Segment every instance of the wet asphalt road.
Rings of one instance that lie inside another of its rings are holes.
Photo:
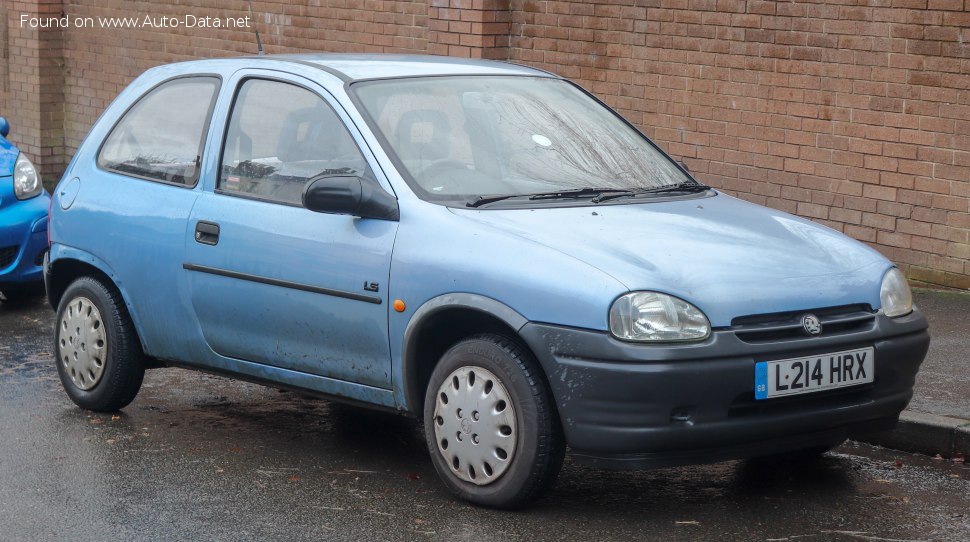
[[[554,491],[527,510],[513,513],[477,509],[453,500],[437,482],[416,422],[182,369],[150,370],[137,401],[120,413],[104,415],[81,411],[62,393],[50,356],[49,335],[54,316],[49,308],[39,302],[17,310],[0,304],[0,540],[553,540],[796,540],[801,541],[970,540],[970,469],[967,465],[849,443],[810,465],[763,464],[740,462],[632,473],[603,471],[567,464]]]

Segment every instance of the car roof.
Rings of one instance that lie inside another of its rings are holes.
[[[352,81],[367,79],[423,76],[479,74],[500,75],[549,75],[547,72],[506,62],[486,60],[426,55],[370,54],[299,54],[297,55],[274,55],[266,58],[273,58],[315,64],[329,71],[339,73],[344,79]]]
[[[316,53],[312,54],[280,54],[244,57],[229,59],[214,59],[190,61],[179,64],[184,71],[192,70],[193,66],[227,61],[247,64],[251,67],[261,66],[271,62],[285,63],[289,62],[315,66],[332,74],[347,82],[372,79],[407,77],[455,75],[526,75],[552,77],[550,73],[540,70],[507,62],[428,55]]]

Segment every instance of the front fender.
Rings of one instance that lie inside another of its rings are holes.
[[[496,300],[485,296],[469,293],[448,293],[432,298],[420,306],[413,314],[405,328],[401,360],[402,388],[404,395],[405,408],[412,412],[420,412],[421,398],[415,391],[418,387],[414,385],[418,378],[420,361],[417,356],[418,344],[418,337],[423,326],[431,318],[444,310],[461,309],[475,311],[488,315],[504,323],[510,328],[517,332],[528,323],[527,319],[515,310]]]

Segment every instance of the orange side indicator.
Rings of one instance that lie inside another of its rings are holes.
[[[393,303],[393,308],[398,312],[403,312],[406,308],[404,301],[400,299],[396,299]]]

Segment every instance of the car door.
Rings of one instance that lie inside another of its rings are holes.
[[[325,90],[297,76],[283,77],[276,73],[253,71],[236,77],[236,92],[223,139],[218,176],[197,202],[191,214],[185,264],[192,306],[209,347],[221,356],[382,388],[391,388],[391,366],[387,328],[387,283],[397,222],[311,212],[302,206],[302,194],[308,180],[323,174],[377,177],[370,154],[365,155],[348,129],[346,115]]]

